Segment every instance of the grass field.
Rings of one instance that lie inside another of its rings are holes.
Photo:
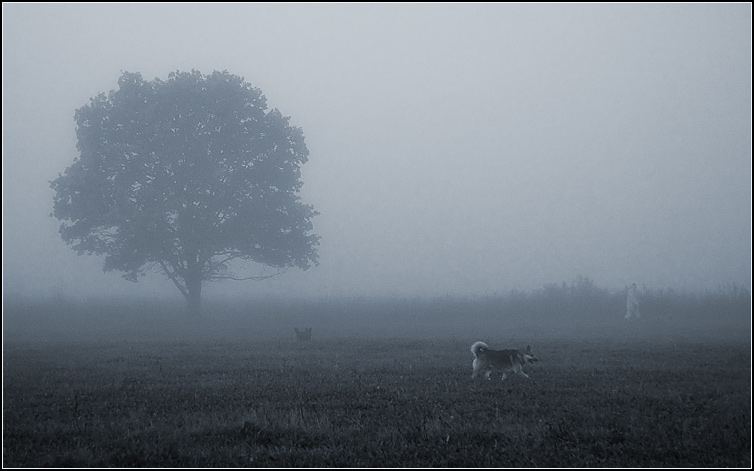
[[[108,305],[66,307],[7,305],[4,314],[3,384],[3,465],[7,467],[650,467],[751,467],[751,351],[749,318],[711,324],[649,317],[628,325],[619,318],[544,322],[541,318],[508,318],[490,310],[489,304],[468,302],[462,313],[449,314],[459,306],[446,302],[343,303],[339,305],[273,304],[243,316],[227,310],[191,324],[160,309],[145,313],[145,306],[109,307],[121,322],[97,322]],[[470,344],[483,339],[493,348],[516,348],[531,344],[540,361],[525,368],[532,381],[516,375],[504,381],[471,380]],[[314,328],[312,342],[295,342],[293,326]],[[59,315],[50,319],[48,309]]]

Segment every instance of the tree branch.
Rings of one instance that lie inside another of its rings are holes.
[[[167,276],[171,279],[182,294],[188,299],[188,292],[186,288],[180,283],[174,273],[169,270],[164,261],[159,262],[163,270]]]
[[[275,273],[269,275],[265,275],[242,277],[237,277],[233,275],[211,275],[206,278],[206,280],[211,282],[224,280],[245,281],[261,281],[271,279],[276,279],[280,277],[287,272],[287,268],[281,268],[283,269],[278,268]]]

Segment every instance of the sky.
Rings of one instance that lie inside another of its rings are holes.
[[[228,282],[204,286],[204,296],[488,296],[589,277],[597,286],[620,291],[633,282],[650,289],[713,290],[734,284],[751,288],[751,17],[751,3],[635,4],[485,4],[481,3],[377,4],[231,4],[3,3],[3,295],[181,298],[174,285],[155,273],[133,285],[116,272],[102,273],[103,257],[78,255],[58,236],[59,221],[51,217],[53,192],[48,185],[77,157],[74,112],[97,94],[115,89],[122,71],[140,72],[145,80],[166,79],[169,72],[227,70],[262,90],[269,103],[303,130],[310,156],[302,171],[302,200],[321,213],[312,222],[320,237],[319,265],[306,271],[291,269],[282,278],[258,282]],[[248,274],[265,273],[262,266],[248,265]]]

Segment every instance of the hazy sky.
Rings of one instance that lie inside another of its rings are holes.
[[[538,288],[587,275],[599,286],[617,290],[635,281],[650,288],[713,289],[728,283],[751,285],[751,4],[97,4],[3,4],[3,287],[5,293],[181,297],[172,284],[155,274],[133,285],[116,273],[102,273],[102,258],[78,255],[58,237],[59,221],[51,217],[53,191],[48,186],[77,156],[74,112],[99,93],[115,89],[122,71],[140,72],[147,81],[176,70],[227,70],[262,90],[269,102],[304,132],[311,159],[303,167],[303,200],[322,214],[314,219],[315,232],[321,235],[320,265],[307,271],[292,270],[276,281],[206,285],[204,294],[347,295],[476,295]]]

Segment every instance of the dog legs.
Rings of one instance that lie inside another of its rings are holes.
[[[522,375],[523,376],[528,379],[531,379],[528,375],[521,370],[515,371],[515,370],[511,373],[515,374],[517,373]],[[501,380],[504,381],[505,381],[507,377],[507,372],[503,372]]]
[[[518,373],[525,377],[525,378],[530,379],[530,378],[523,370],[522,364],[514,363],[515,358],[511,356],[511,362],[515,364],[513,370],[512,370],[514,374]]]
[[[473,370],[472,375],[472,379],[474,379],[477,375],[479,371],[479,367],[478,364],[477,359],[475,359],[472,364]]]

